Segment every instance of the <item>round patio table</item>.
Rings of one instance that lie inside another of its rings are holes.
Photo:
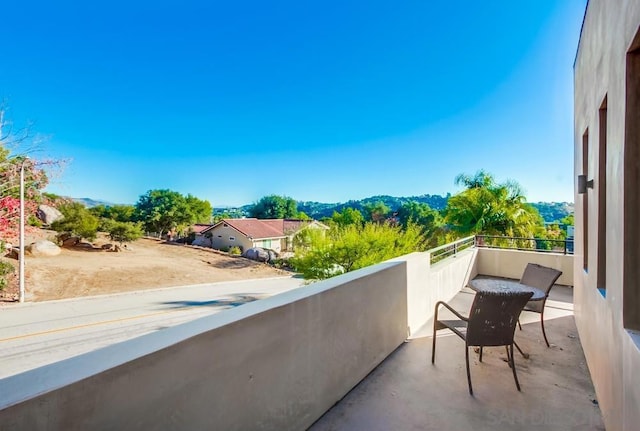
[[[519,283],[518,281],[505,279],[489,278],[480,278],[469,281],[470,286],[472,290],[486,292],[501,292],[505,293],[522,292],[532,292],[533,295],[529,301],[536,301],[543,300],[546,296],[545,292],[537,288]]]
[[[502,292],[506,293],[519,292],[531,292],[534,294],[529,301],[539,301],[544,299],[546,295],[544,291],[534,287],[522,284],[517,281],[513,280],[493,278],[481,278],[477,279],[471,280],[469,284],[472,290],[485,292]],[[524,352],[514,340],[514,344],[517,349],[524,358],[529,358],[529,354]]]

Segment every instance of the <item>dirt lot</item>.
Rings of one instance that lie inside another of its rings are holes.
[[[239,257],[231,257],[216,251],[162,242],[150,239],[142,239],[128,245],[128,249],[117,252],[97,250],[101,245],[109,242],[107,238],[101,237],[93,242],[94,249],[63,248],[60,255],[52,257],[39,257],[27,256],[25,260],[26,277],[25,281],[26,299],[30,301],[41,301],[163,287],[289,275],[291,273],[273,268],[266,264],[255,262]],[[14,278],[10,287],[0,294],[0,303],[9,304],[17,294],[17,282]],[[50,238],[55,236],[55,232],[39,231],[27,240],[27,244],[38,238]],[[8,259],[15,265],[17,270],[17,260]]]

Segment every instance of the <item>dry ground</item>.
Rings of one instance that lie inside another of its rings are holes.
[[[196,248],[149,239],[141,239],[128,245],[128,250],[117,252],[100,251],[93,249],[63,249],[60,255],[53,257],[39,257],[27,256],[25,260],[26,277],[25,281],[26,299],[30,301],[42,301],[58,299],[164,287],[289,275],[290,273],[276,269],[266,264],[256,262],[240,257],[233,257],[208,249]],[[17,281],[13,280],[12,285],[0,294],[0,304],[12,301],[17,292]],[[53,238],[56,232],[46,231],[39,231],[26,241],[29,243],[37,238]],[[110,241],[104,237],[100,237],[92,244],[97,248]],[[17,267],[17,260],[8,259]]]

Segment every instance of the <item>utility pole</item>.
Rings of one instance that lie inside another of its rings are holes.
[[[25,263],[24,259],[25,245],[25,224],[24,209],[25,205],[24,200],[24,174],[25,162],[29,159],[26,157],[22,160],[20,172],[20,197],[19,220],[19,302],[25,302]]]

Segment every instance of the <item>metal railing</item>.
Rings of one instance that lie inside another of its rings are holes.
[[[562,253],[566,255],[572,255],[573,251],[574,239],[568,239],[561,240],[557,239],[548,239],[517,237],[494,236],[488,235],[476,235],[463,238],[459,240],[428,250],[431,264],[438,262],[450,256],[454,256],[461,251],[469,248],[473,246],[480,248],[486,248],[509,249],[515,250],[557,253]]]
[[[573,254],[574,248],[574,239],[546,239],[536,238],[514,237],[495,236],[485,235],[475,235],[475,243],[476,247],[480,247],[504,249],[512,249],[525,251],[548,252],[554,253]]]
[[[430,254],[430,263],[433,264],[448,257],[453,256],[463,250],[470,248],[475,245],[475,236],[468,236],[470,237],[463,238],[454,242],[450,243],[428,250]]]

